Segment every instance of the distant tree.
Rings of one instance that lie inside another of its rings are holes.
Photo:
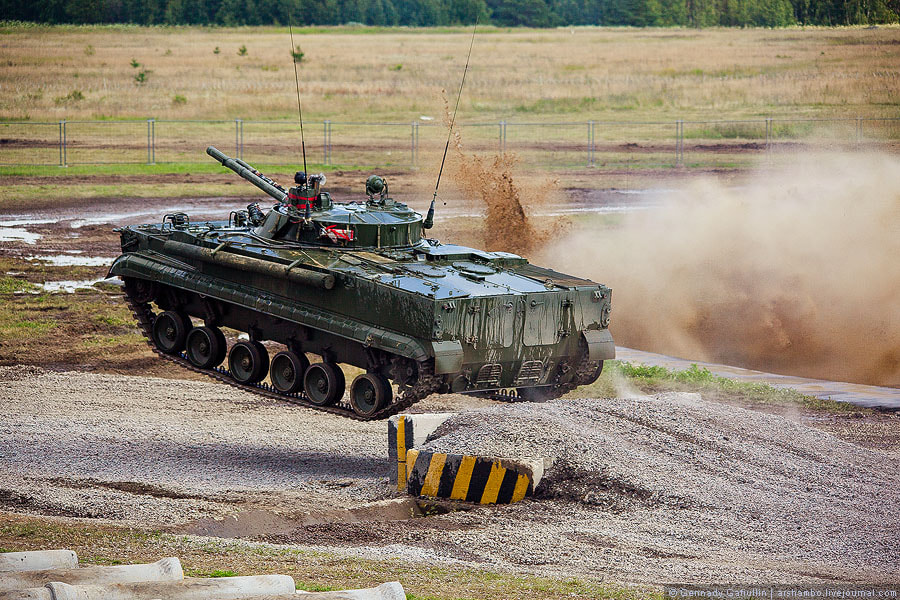
[[[82,24],[87,23],[96,23],[102,21],[103,11],[103,4],[102,0],[68,0],[65,5],[66,22]]]
[[[492,0],[488,4],[492,12],[491,18],[496,25],[506,26],[552,27],[559,23],[544,0]]]
[[[491,17],[485,0],[447,0],[445,13],[446,17],[445,24],[454,25],[466,25],[473,24],[477,19],[482,23],[487,23]]]
[[[471,24],[476,18],[485,23],[489,21],[501,26],[551,27],[561,25],[690,26],[694,27],[725,26],[735,27],[754,26],[778,27],[795,23],[815,25],[839,25],[899,22],[900,18],[900,0],[30,0],[0,0],[0,15],[6,19],[52,23],[58,23],[217,24],[230,26],[266,24],[326,25],[360,21],[372,25],[402,25],[425,26],[452,24]]]

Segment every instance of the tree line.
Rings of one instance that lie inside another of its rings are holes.
[[[34,1],[0,0],[1,19],[55,24],[68,23],[80,24],[125,23],[144,25],[218,25],[229,26],[252,25],[332,25],[354,23],[379,26],[417,26],[470,25],[476,20],[501,26],[555,27],[567,25],[729,27],[759,26],[774,27],[793,25],[841,25],[895,23],[900,15],[900,0],[40,0]]]

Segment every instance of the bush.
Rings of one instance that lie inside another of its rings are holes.
[[[84,94],[79,90],[72,90],[69,94],[65,96],[61,96],[54,99],[55,104],[60,105],[74,102],[78,102],[85,99]]]
[[[294,63],[301,63],[305,55],[301,48],[298,44],[295,50],[292,50],[291,53]]]
[[[238,55],[241,56],[247,56],[248,52],[246,45],[242,45],[238,50]]]
[[[172,105],[183,105],[187,103],[187,101],[186,97],[182,95],[176,94],[173,99],[172,103],[174,104]]]

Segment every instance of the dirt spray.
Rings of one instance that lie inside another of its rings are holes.
[[[762,169],[745,186],[727,187],[714,181],[700,181],[670,196],[661,208],[629,213],[619,227],[558,237],[535,257],[539,262],[610,285],[614,291],[612,330],[618,344],[689,358],[820,378],[900,387],[900,158],[878,154],[844,154],[786,158],[779,167]]]
[[[463,195],[485,211],[481,229],[483,247],[490,251],[505,251],[529,257],[552,240],[560,237],[571,225],[570,221],[559,219],[538,221],[528,216],[538,207],[552,201],[561,201],[562,195],[558,188],[558,180],[533,174],[527,177],[526,186],[519,183],[525,176],[518,172],[516,156],[512,153],[495,154],[484,156],[465,153],[458,133],[454,132],[454,159],[452,168],[453,178]]]

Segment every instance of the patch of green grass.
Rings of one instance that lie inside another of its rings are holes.
[[[210,571],[209,577],[215,578],[226,577],[234,577],[238,575],[237,573],[231,570],[217,570]]]
[[[7,276],[2,276],[0,279],[0,294],[11,294],[17,292],[31,292],[37,290],[38,286],[23,279]]]
[[[295,589],[309,592],[328,592],[337,590],[337,588],[330,586],[313,583],[299,582],[295,584]]]
[[[515,112],[522,113],[529,113],[550,114],[579,112],[600,105],[602,99],[591,96],[576,98],[560,98],[540,99],[529,104],[521,104],[514,107]]]
[[[23,337],[29,338],[45,334],[58,325],[54,320],[40,319],[6,319],[0,318],[0,338],[19,339]],[[7,317],[10,315],[3,315]]]
[[[126,318],[124,311],[121,315],[117,314],[112,315],[108,314],[100,314],[92,316],[92,321],[97,324],[113,327],[129,327],[133,326],[133,320]]]
[[[693,364],[686,370],[671,370],[661,366],[634,364],[622,361],[609,361],[597,382],[573,392],[582,395],[587,393],[605,397],[618,395],[624,384],[645,393],[656,393],[668,391],[698,392],[705,396],[729,402],[783,407],[792,406],[813,410],[835,413],[861,412],[867,414],[872,412],[852,404],[809,396],[793,389],[776,387],[763,383],[731,379],[713,373],[706,368]]]
[[[111,558],[100,556],[96,557],[92,557],[91,563],[96,565],[113,566],[126,564],[124,562],[118,559]]]
[[[685,139],[703,139],[710,140],[733,139],[748,139],[752,140],[761,139],[765,139],[765,124],[758,123],[728,123],[714,124],[710,126],[700,127],[687,127],[684,134]]]

